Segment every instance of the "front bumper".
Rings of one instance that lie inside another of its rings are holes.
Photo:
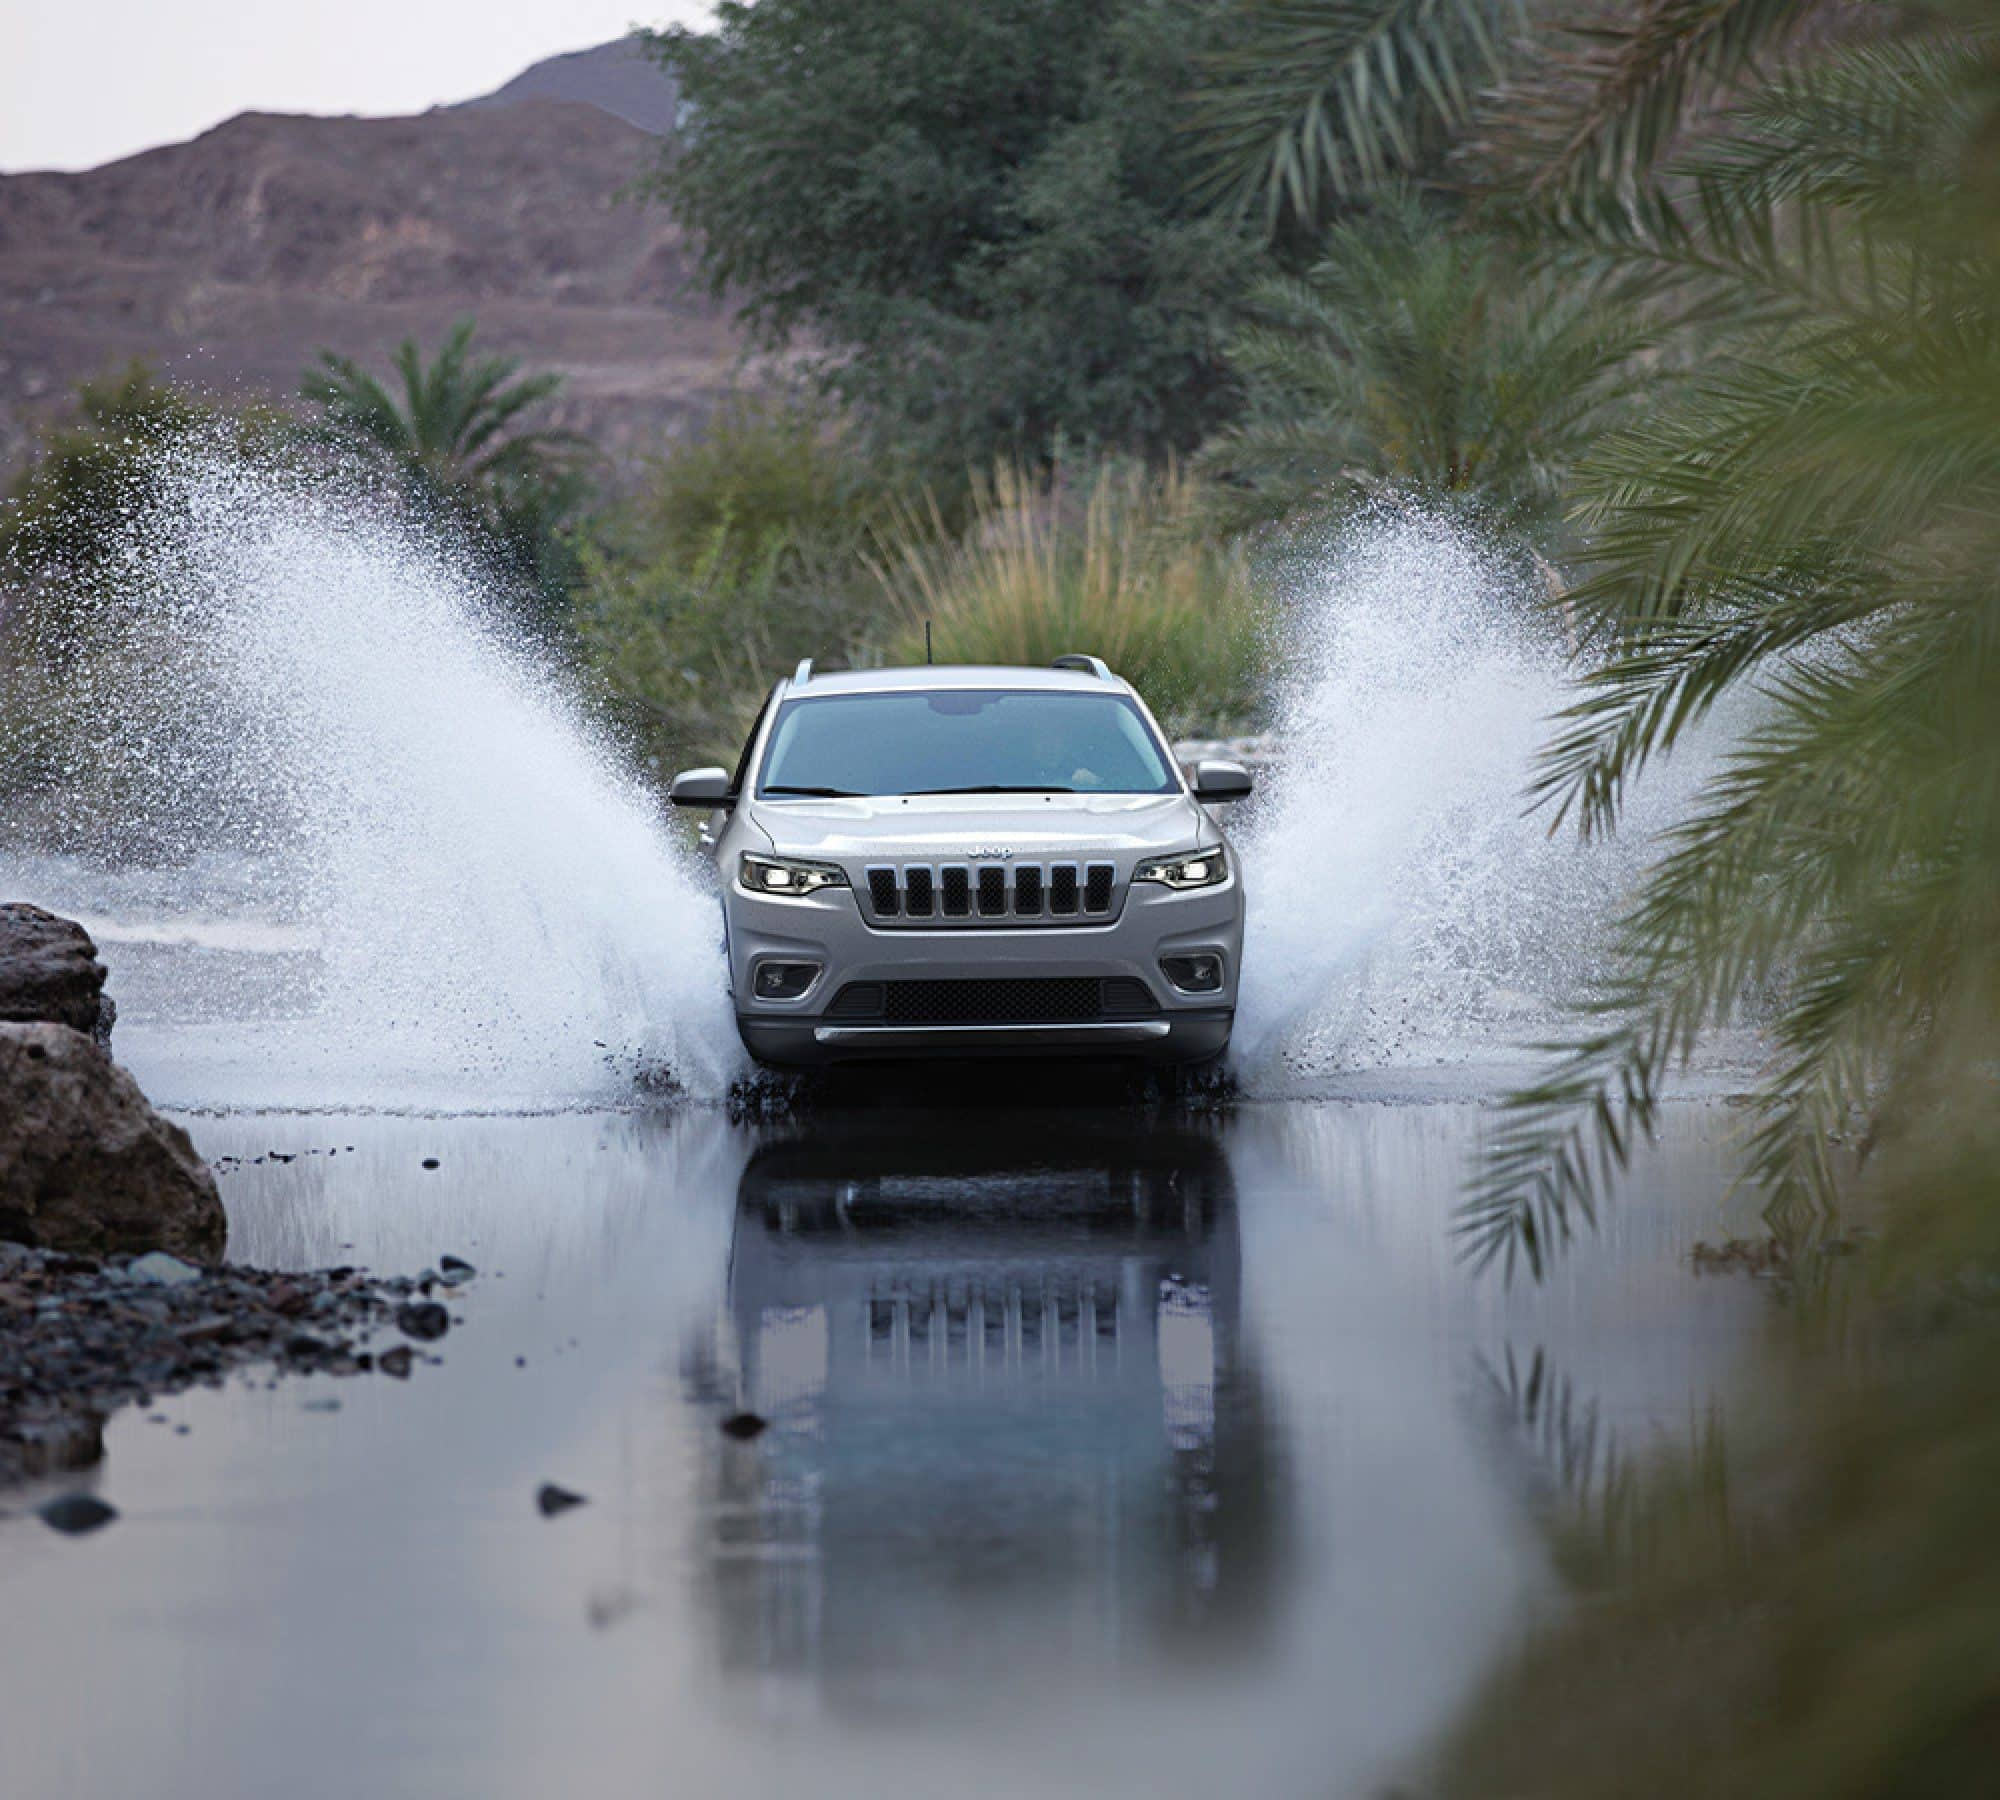
[[[1242,894],[1237,875],[1213,889],[1184,894],[1149,884],[1133,884],[1114,920],[1063,926],[876,930],[863,921],[851,890],[830,890],[800,899],[755,895],[732,881],[724,896],[732,984],[739,1032],[748,1051],[761,1061],[799,1068],[889,1058],[1042,1057],[1128,1059],[1167,1064],[1208,1060],[1227,1048],[1234,1011],[1242,942]],[[1152,997],[1149,1008],[1102,1021],[885,1023],[827,1015],[835,999],[852,982],[1072,978],[1137,979]],[[1164,977],[1161,958],[1207,952],[1221,957],[1224,983],[1217,990],[1185,995]],[[816,963],[821,972],[795,1000],[757,998],[756,971],[767,961]]]

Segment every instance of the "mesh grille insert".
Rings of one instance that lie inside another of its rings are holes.
[[[1049,1023],[1092,1021],[1102,1017],[1102,984],[1097,978],[1000,978],[949,980],[896,980],[886,983],[885,1016],[890,1023],[907,1025]]]
[[[963,916],[969,912],[969,873],[963,865],[945,866],[941,872],[942,910],[947,916]]]
[[[1102,982],[1102,1013],[1105,1018],[1133,1018],[1151,1015],[1158,1010],[1153,996],[1143,981],[1133,977],[1111,977]]]
[[[1000,866],[981,867],[978,873],[977,893],[978,911],[983,915],[999,915],[1005,913],[1007,904],[1006,871]]]
[[[878,916],[895,916],[899,910],[899,897],[895,871],[890,868],[873,868],[868,871],[869,892],[872,907]]]
[[[1100,913],[1107,911],[1111,903],[1114,874],[1114,867],[1109,864],[1097,863],[1089,866],[1084,897],[1084,907],[1087,912]]]
[[[1075,865],[1059,864],[1052,867],[1049,872],[1048,909],[1052,915],[1071,915],[1078,910],[1078,879]]]
[[[828,1009],[827,1017],[839,1019],[857,1019],[878,1017],[884,1008],[884,984],[876,982],[850,983],[842,989]]]
[[[906,896],[907,912],[912,916],[929,917],[934,911],[934,879],[931,869],[923,866],[912,866],[906,870]]]
[[[1042,910],[1043,892],[1042,872],[1039,867],[1027,866],[1016,870],[1015,891],[1015,904],[1017,913],[1023,916],[1038,916]]]

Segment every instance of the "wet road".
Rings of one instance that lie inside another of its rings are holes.
[[[1687,1197],[1727,1186],[1729,1109],[1672,1108],[1666,1146],[1546,1288],[1508,1291],[1457,1266],[1446,1221],[1485,1111],[1470,1105],[1278,1104],[1207,1119],[1127,1110],[833,1110],[754,1127],[705,1111],[486,1119],[229,1115],[188,1121],[210,1157],[299,1153],[223,1173],[235,1259],[411,1272],[455,1252],[479,1266],[442,1357],[408,1382],[314,1378],[184,1395],[114,1421],[94,1484],[124,1515],[96,1537],[63,1540],[26,1516],[0,1519],[0,1791],[13,1800],[61,1796],[861,1794],[1117,1794],[1203,1787],[1239,1794],[1371,1794],[1405,1771],[1499,1649],[1554,1595],[1534,1508],[1565,1480],[1678,1433],[1718,1397],[1762,1302],[1753,1286],[1690,1276],[1688,1246],[1727,1227]],[[588,1495],[589,1505],[543,1519],[534,1493],[547,1480]],[[772,1421],[748,1443],[719,1429],[743,1407]]]

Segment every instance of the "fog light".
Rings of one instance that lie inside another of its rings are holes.
[[[1161,966],[1170,983],[1178,990],[1188,993],[1211,993],[1221,989],[1223,977],[1222,957],[1212,954],[1162,957]]]
[[[818,965],[809,963],[781,962],[765,962],[757,968],[753,989],[758,999],[778,1001],[796,999],[805,993],[818,974]]]

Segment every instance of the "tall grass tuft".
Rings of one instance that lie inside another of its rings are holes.
[[[1241,547],[1217,541],[1206,527],[1207,510],[1199,480],[1175,466],[1156,472],[1131,463],[1106,463],[1080,485],[1064,470],[1040,480],[1017,463],[1003,463],[975,483],[964,527],[953,530],[934,501],[902,509],[873,564],[887,602],[888,626],[881,648],[893,663],[922,663],[928,621],[938,662],[1040,666],[1069,651],[1098,655],[1143,690],[1171,731],[1227,730],[1251,723],[1262,692],[1269,605]]]

